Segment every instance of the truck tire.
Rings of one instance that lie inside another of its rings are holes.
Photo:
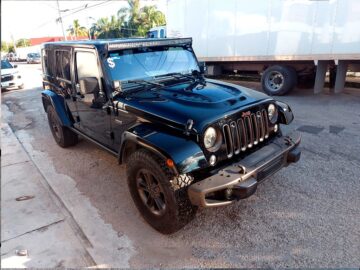
[[[192,205],[187,194],[187,187],[192,181],[192,177],[185,175],[175,176],[162,159],[144,149],[140,149],[132,154],[127,161],[127,179],[130,192],[136,206],[143,217],[154,229],[164,234],[170,234],[179,230],[191,221],[195,216],[198,207]]]
[[[276,65],[270,67],[266,69],[261,78],[262,86],[263,90],[270,96],[275,95],[283,95],[287,93],[294,88],[297,82],[297,73],[292,67]]]
[[[78,143],[78,135],[68,128],[62,125],[53,106],[49,105],[47,108],[47,113],[49,125],[54,138],[58,145],[64,148],[72,146]]]

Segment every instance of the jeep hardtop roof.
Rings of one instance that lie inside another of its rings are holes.
[[[96,48],[100,51],[111,51],[125,49],[129,48],[148,47],[159,46],[188,44],[192,44],[192,38],[158,38],[160,39],[152,38],[132,38],[130,39],[103,39],[95,40],[73,41],[51,42],[42,44],[42,48],[61,47],[66,47],[89,48]]]

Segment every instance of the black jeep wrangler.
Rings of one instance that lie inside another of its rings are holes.
[[[177,39],[129,39],[47,43],[42,47],[43,85],[42,100],[53,136],[61,147],[74,146],[80,136],[97,144],[117,157],[119,162],[127,164],[128,186],[135,204],[147,222],[161,233],[173,233],[188,223],[194,216],[198,207],[211,207],[228,205],[237,200],[247,198],[255,192],[258,184],[281,168],[300,159],[299,147],[300,137],[297,133],[282,134],[280,124],[289,124],[294,118],[289,106],[259,92],[235,85],[205,78],[203,68],[198,62],[193,50],[191,38]]]

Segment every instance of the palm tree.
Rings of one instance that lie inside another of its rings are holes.
[[[140,1],[138,0],[128,0],[128,3],[129,7],[125,8],[121,8],[117,13],[118,19],[122,21],[122,32],[125,37],[130,37],[136,35],[137,35],[138,29],[140,25],[139,16],[141,12],[140,9]]]
[[[141,10],[140,18],[141,24],[141,25],[138,31],[140,35],[146,35],[146,34],[150,29],[151,28],[158,26],[165,25],[166,23],[165,15],[154,6],[144,6]]]
[[[117,14],[119,19],[123,21],[122,26],[123,32],[125,36],[145,36],[149,29],[156,26],[165,25],[166,21],[163,13],[157,10],[156,6],[145,6],[140,8],[140,0],[128,0],[129,7],[120,9]]]
[[[142,23],[151,28],[156,26],[165,25],[166,23],[165,16],[161,11],[157,10],[155,6],[144,6],[141,10],[141,19]]]
[[[163,25],[166,23],[164,14],[157,10],[156,6],[146,6],[140,9],[140,0],[128,0],[129,7],[123,8],[117,11],[117,16],[114,16],[101,18],[90,28],[90,32],[91,36],[95,36],[98,38],[117,38],[122,37],[141,36],[145,36],[149,29],[153,27]]]
[[[88,31],[85,26],[80,26],[79,22],[78,20],[74,20],[72,25],[67,29],[67,32],[72,36],[76,38],[80,36],[87,36],[89,35]]]
[[[112,15],[109,21],[109,18],[105,17],[104,18],[100,18],[93,27],[94,32],[98,39],[99,38],[118,38],[122,36],[120,30],[122,22],[117,18],[115,17],[117,16]]]

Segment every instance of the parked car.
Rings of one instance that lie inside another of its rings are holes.
[[[39,53],[29,53],[28,55],[27,53],[27,58],[26,60],[28,64],[35,63],[41,63],[41,58]]]
[[[11,53],[13,52],[7,54],[7,60],[11,62],[15,62],[18,61],[18,57],[16,53]]]
[[[166,234],[176,232],[194,218],[197,208],[223,206],[248,197],[255,192],[258,184],[283,167],[300,159],[300,134],[295,132],[282,134],[280,124],[289,125],[293,119],[293,113],[289,106],[262,93],[243,87],[215,80],[206,79],[203,75],[204,69],[198,62],[193,50],[191,38],[177,39],[138,39],[48,43],[43,45],[42,52],[44,90],[42,94],[43,105],[48,117],[49,125],[55,141],[63,148],[77,144],[79,135],[95,143],[116,156],[120,163],[127,163],[127,183],[135,204],[146,221],[155,229]]]
[[[1,89],[4,89],[16,87],[20,89],[24,89],[24,86],[21,75],[18,69],[17,70],[17,65],[13,65],[7,60],[1,60]]]

